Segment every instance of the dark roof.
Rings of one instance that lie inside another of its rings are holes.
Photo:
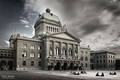
[[[90,51],[90,53],[111,53],[116,54],[116,53],[108,51],[102,50],[98,50],[100,51]]]

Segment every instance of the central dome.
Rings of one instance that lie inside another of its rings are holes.
[[[39,17],[36,22],[40,21],[41,19],[45,19],[57,22],[60,22],[60,20],[57,16],[50,12],[51,10],[47,8],[46,10],[47,11],[42,14],[39,14]]]

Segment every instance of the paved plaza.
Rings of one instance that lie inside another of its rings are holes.
[[[120,80],[120,71],[116,71],[117,75],[109,75],[109,72],[111,71],[99,71],[93,70],[87,71],[86,70],[87,74],[73,75],[70,74],[71,71],[47,71],[39,70],[36,70],[32,71],[0,71],[0,80]],[[102,73],[102,72],[104,73],[104,77],[99,76],[97,77],[95,76],[97,72]]]
[[[114,71],[118,74],[116,75],[109,75],[110,71],[103,71],[94,70],[90,70],[85,72],[88,74],[73,75],[70,73],[72,71],[32,71],[35,73],[44,74],[58,76],[72,78],[76,79],[76,78],[81,80],[85,80],[83,79],[88,80],[120,80],[120,71]],[[102,72],[104,73],[104,77],[99,76],[95,76],[98,71],[100,75],[101,73],[102,75]],[[79,71],[75,71],[76,72],[81,72]],[[74,72],[74,71],[73,71],[73,72]]]

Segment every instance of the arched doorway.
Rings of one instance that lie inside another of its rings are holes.
[[[11,70],[13,69],[13,61],[8,61],[8,69]]]
[[[70,70],[74,70],[74,64],[72,63],[70,63]]]
[[[56,70],[61,70],[61,63],[59,62],[57,62],[56,66]]]
[[[75,67],[74,65],[74,70],[80,69],[79,68],[77,63]]]
[[[49,70],[51,70],[51,66],[49,64],[48,69]]]
[[[6,61],[4,60],[2,60],[0,65],[0,69],[3,70],[7,69],[6,68]]]
[[[79,70],[82,70],[82,67],[80,65]]]
[[[64,63],[64,70],[68,70],[68,64],[66,63]]]
[[[52,62],[51,64],[51,70],[55,69],[54,68],[54,64]]]

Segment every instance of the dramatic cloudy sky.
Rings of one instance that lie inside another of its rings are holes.
[[[103,49],[112,51],[118,53],[120,53],[120,0],[0,0],[0,46],[8,46],[8,41],[11,34],[16,33],[20,33],[22,37],[23,36],[32,37],[34,34],[34,29],[33,27],[39,14],[44,12],[46,8],[50,8],[52,13],[57,15],[60,18],[62,25],[66,24],[68,30],[72,33],[77,36],[82,40],[81,45],[84,46],[90,45],[92,51],[93,50],[99,50]]]

